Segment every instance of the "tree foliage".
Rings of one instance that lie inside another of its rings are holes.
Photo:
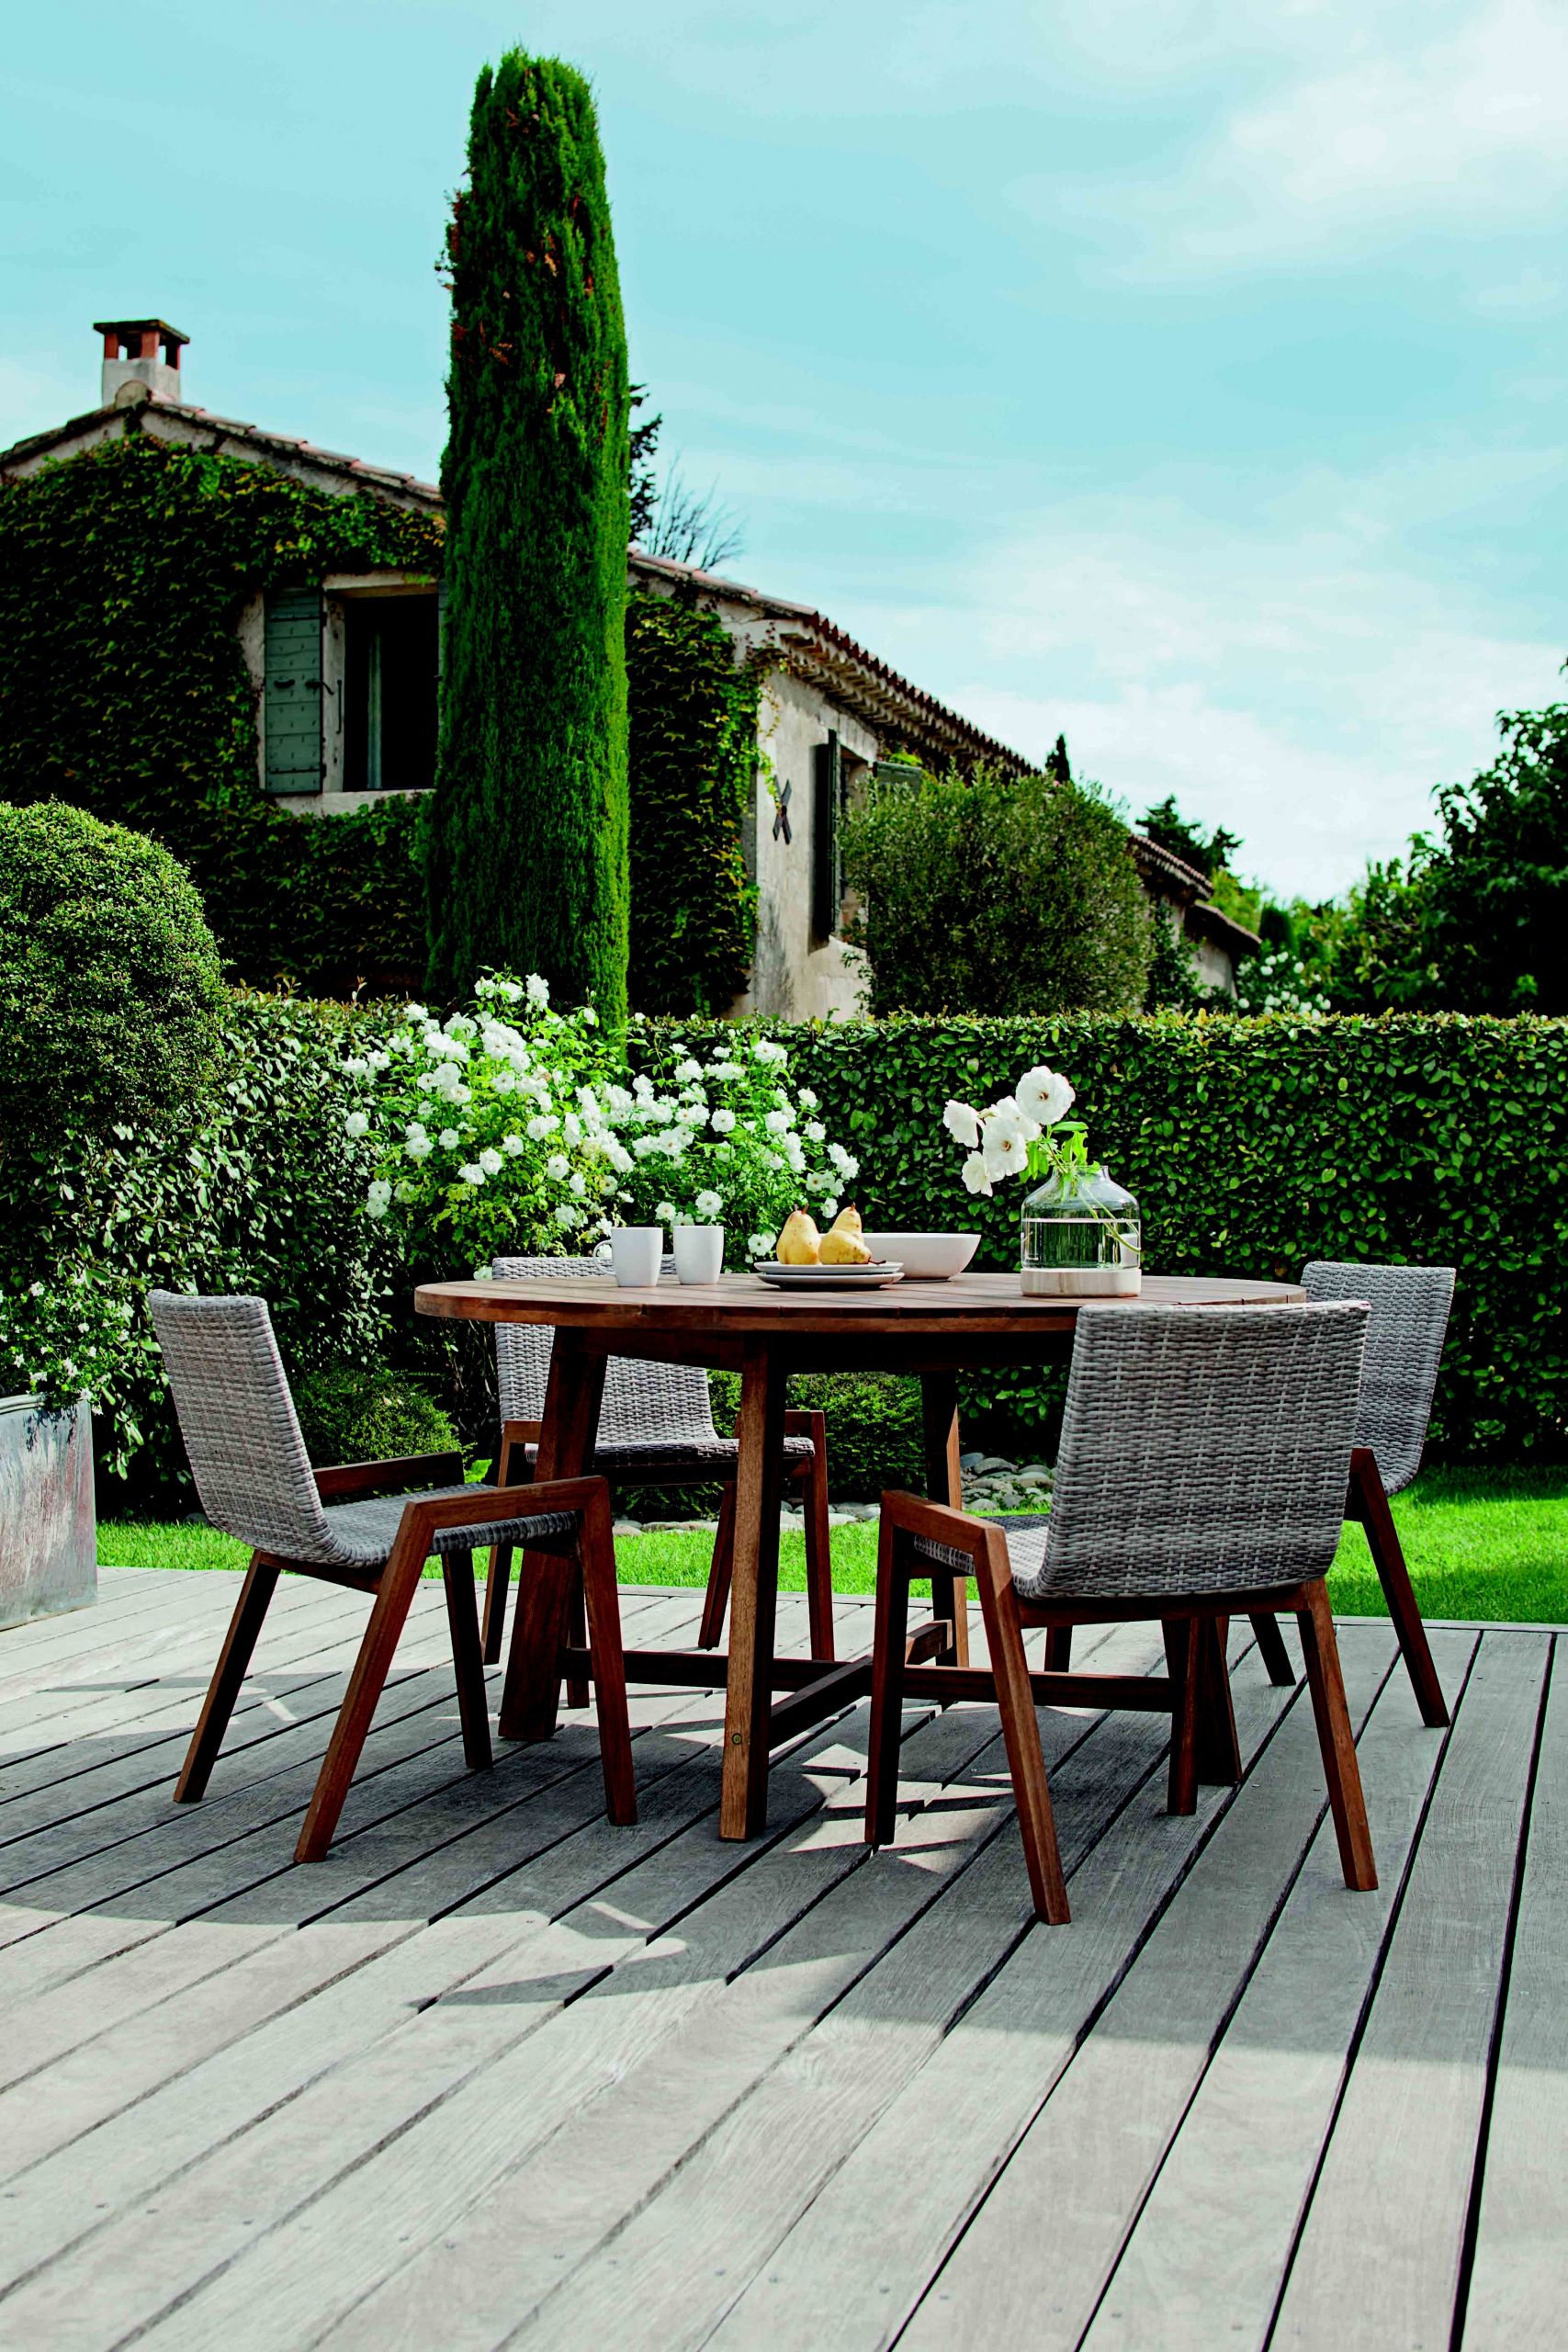
[[[1504,744],[1498,759],[1470,784],[1443,786],[1438,797],[1444,834],[1440,845],[1418,844],[1411,864],[1404,957],[1389,959],[1402,974],[1415,971],[1423,1001],[1466,1012],[1568,1014],[1568,707],[1561,703],[1539,712],[1509,713],[1499,721]]]
[[[1097,786],[1046,775],[1014,777],[983,766],[938,777],[913,767],[874,776],[863,804],[844,823],[844,871],[863,907],[845,935],[865,951],[870,967],[869,1009],[876,1015],[890,1012],[1003,1013],[1131,1010],[1141,1003],[1156,944],[1125,828]]]
[[[433,988],[464,993],[485,965],[542,973],[564,1002],[592,1000],[613,1026],[625,1017],[628,915],[625,624],[628,530],[629,403],[626,337],[597,125],[588,84],[568,65],[512,51],[479,75],[470,121],[469,185],[456,197],[447,239],[453,305],[449,437],[442,469],[449,529],[441,746],[429,865]]]
[[[35,1125],[58,1131],[161,1117],[203,1091],[217,1057],[222,995],[218,951],[196,890],[182,867],[156,842],[69,806],[53,802],[21,808],[0,803],[0,1141]]]
[[[1140,829],[1151,841],[1208,876],[1228,866],[1243,840],[1222,826],[1210,832],[1183,815],[1172,793],[1145,811]]]

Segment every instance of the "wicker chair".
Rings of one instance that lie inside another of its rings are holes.
[[[1420,1465],[1454,1288],[1453,1268],[1313,1261],[1303,1268],[1301,1283],[1314,1301],[1363,1299],[1371,1308],[1345,1516],[1363,1525],[1424,1722],[1434,1728],[1448,1724],[1450,1717],[1387,1498],[1411,1483]],[[1261,1653],[1273,1681],[1283,1686],[1295,1679],[1279,1627],[1272,1618],[1254,1621]]]
[[[720,1639],[732,1577],[737,1441],[720,1437],[714,1427],[706,1373],[695,1367],[612,1356],[608,1363],[593,1465],[595,1473],[624,1486],[685,1487],[725,1481],[698,1645],[711,1650]],[[834,1657],[825,1419],[819,1411],[785,1413],[784,1476],[803,1489],[810,1638],[814,1657]],[[503,1486],[532,1475],[544,1410],[551,1340],[550,1327],[503,1323],[496,1325],[496,1356],[502,1436],[496,1476]],[[511,1545],[501,1542],[491,1552],[485,1609],[484,1655],[492,1663],[501,1654],[511,1566]],[[495,1260],[491,1272],[498,1279],[604,1277],[594,1261],[517,1256]]]
[[[295,1851],[299,1862],[320,1860],[327,1852],[427,1556],[436,1554],[443,1568],[465,1757],[471,1769],[489,1769],[492,1759],[474,1584],[473,1548],[497,1537],[580,1565],[585,1583],[607,1805],[613,1822],[635,1821],[636,1803],[607,1485],[595,1477],[511,1489],[464,1485],[458,1453],[311,1469],[265,1301],[254,1296],[203,1297],[154,1291],[148,1300],[197,1491],[209,1520],[252,1548],[253,1557],[175,1792],[176,1803],[203,1796],[279,1574],[287,1569],[370,1593],[374,1604]],[[520,1611],[508,1680],[519,1675],[527,1612]]]
[[[1365,1305],[1346,1303],[1258,1308],[1087,1307],[1077,1321],[1050,1521],[1023,1533],[908,1495],[884,1497],[879,1558],[866,1828],[868,1843],[893,1836],[910,1583],[939,1569],[976,1577],[990,1650],[987,1680],[998,1702],[1035,1910],[1056,1924],[1069,1917],[1034,1707],[1037,1702],[1089,1705],[1149,1702],[1171,1706],[1170,1810],[1194,1810],[1201,1743],[1224,1716],[1224,1745],[1235,1753],[1224,1659],[1224,1624],[1233,1611],[1292,1611],[1298,1620],[1346,1884],[1365,1891],[1377,1883],[1325,1578],[1339,1538],[1368,1314]],[[1024,1656],[1024,1628],[1140,1618],[1163,1621],[1170,1676],[1132,1695],[1120,1677],[1031,1677]]]

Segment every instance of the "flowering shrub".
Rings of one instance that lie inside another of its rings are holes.
[[[343,1127],[350,1138],[365,1138],[375,1158],[366,1209],[411,1235],[442,1234],[452,1254],[467,1268],[517,1250],[567,1250],[582,1233],[596,1238],[604,1229],[603,1203],[619,1188],[618,1146],[614,1155],[597,1090],[611,1062],[591,1006],[563,1015],[550,1008],[547,982],[487,976],[477,983],[475,1013],[457,1012],[443,1023],[419,1004],[410,1003],[374,1048],[350,1055],[344,1066],[352,1086]]]
[[[786,1086],[787,1049],[763,1035],[719,1046],[705,1062],[682,1053],[633,1075],[603,1041],[592,1008],[562,1015],[550,1007],[547,982],[490,975],[476,984],[477,1011],[439,1021],[418,1003],[409,1005],[378,1046],[345,1061],[353,1095],[343,1124],[349,1138],[367,1140],[376,1158],[366,1209],[415,1234],[443,1228],[465,1265],[482,1266],[498,1253],[577,1253],[620,1224],[724,1222],[732,1262],[771,1254],[780,1223],[804,1193],[835,1216],[838,1191],[859,1171],[855,1158],[827,1136],[814,1092]]]
[[[790,1088],[788,1048],[768,1036],[732,1031],[702,1059],[688,1051],[667,1053],[632,1079],[630,1089],[614,1085],[606,1091],[606,1115],[623,1149],[622,1182],[615,1195],[615,1221],[675,1224],[723,1221],[727,1228],[727,1258],[731,1264],[772,1256],[780,1226],[805,1194],[829,1218],[838,1215],[839,1194],[859,1173],[859,1159],[826,1133],[818,1095],[809,1088]]]

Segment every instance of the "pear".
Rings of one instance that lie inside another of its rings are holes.
[[[852,1204],[840,1211],[830,1229],[858,1237],[863,1233],[863,1223],[859,1211]]]
[[[787,1265],[809,1265],[820,1262],[820,1238],[815,1221],[806,1210],[797,1209],[791,1214],[781,1231],[777,1245],[777,1262]]]
[[[822,1238],[820,1245],[820,1263],[831,1265],[862,1265],[872,1263],[872,1253],[857,1234],[836,1223]]]

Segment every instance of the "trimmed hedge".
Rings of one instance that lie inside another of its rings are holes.
[[[1454,1262],[1460,1283],[1433,1426],[1434,1450],[1495,1460],[1564,1455],[1568,1368],[1561,1271],[1568,1238],[1568,1022],[1453,1016],[1252,1020],[1163,1016],[764,1025],[791,1045],[791,1080],[818,1089],[825,1120],[862,1158],[858,1199],[869,1223],[980,1228],[982,1265],[1014,1266],[1022,1183],[975,1201],[962,1190],[960,1152],[940,1127],[949,1094],[985,1104],[1041,1059],[1070,1075],[1097,1153],[1139,1195],[1152,1268],[1289,1279],[1309,1256]],[[343,1130],[342,1037],[374,1035],[381,1017],[314,1003],[240,997],[225,1011],[222,1057],[213,1091],[161,1132],[82,1139],[27,1136],[0,1170],[0,1209],[14,1238],[9,1271],[0,1269],[0,1371],[16,1388],[64,1332],[88,1379],[105,1379],[99,1438],[107,1467],[135,1470],[140,1492],[169,1484],[182,1460],[141,1297],[154,1281],[262,1292],[272,1301],[285,1356],[297,1375],[354,1361],[398,1367],[421,1391],[441,1380],[470,1440],[486,1421],[486,1335],[408,1326],[413,1269],[394,1262],[388,1230],[363,1214],[369,1159]],[[1059,1378],[1016,1374],[967,1384],[965,1439],[1047,1457]],[[916,1427],[897,1383],[879,1385],[874,1449],[912,1447]],[[654,1049],[735,1037],[735,1026],[707,1020],[634,1028]],[[859,1408],[847,1401],[831,1484],[844,1494]],[[829,1375],[809,1402],[840,1403]]]
[[[223,1014],[219,1070],[211,1089],[165,1125],[145,1133],[122,1126],[99,1138],[34,1133],[0,1162],[0,1210],[13,1240],[8,1265],[0,1272],[0,1382],[13,1389],[30,1385],[35,1363],[63,1355],[96,1393],[99,1464],[145,1498],[189,1483],[144,1296],[152,1286],[263,1294],[270,1302],[283,1355],[296,1375],[345,1361],[383,1359],[393,1272],[384,1230],[365,1216],[367,1154],[344,1133],[343,1033],[355,1017],[338,1007],[262,997],[230,999]]]
[[[862,1159],[857,1203],[871,1226],[980,1229],[979,1266],[1016,1266],[1023,1182],[976,1200],[962,1188],[960,1153],[940,1125],[950,1094],[984,1106],[1042,1060],[1071,1078],[1094,1152],[1139,1198],[1152,1271],[1292,1279],[1308,1258],[1453,1263],[1458,1291],[1432,1425],[1433,1450],[1462,1457],[1561,1456],[1568,1448],[1568,1320],[1562,1310],[1568,1250],[1568,1022],[1530,1017],[1348,1016],[1314,1021],[1163,1016],[907,1020],[765,1027],[791,1046],[791,1075],[822,1095],[822,1117]],[[968,1386],[969,1434],[1012,1430],[1036,1442],[1050,1429],[1060,1382],[1008,1377]],[[665,1024],[694,1044],[734,1032],[719,1023]]]

